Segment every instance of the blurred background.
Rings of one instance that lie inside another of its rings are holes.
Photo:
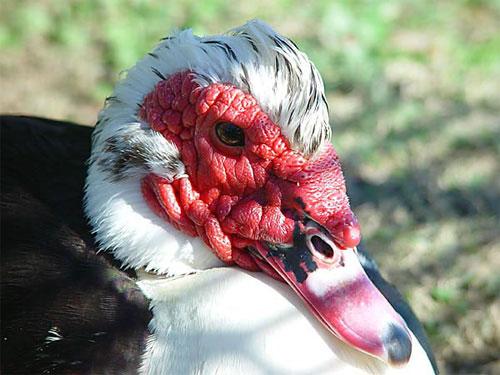
[[[161,38],[176,28],[192,28],[198,34],[219,33],[253,18],[261,18],[295,41],[318,67],[325,81],[334,132],[332,140],[342,158],[353,207],[362,225],[365,247],[374,255],[387,278],[396,285],[408,299],[425,326],[443,373],[500,373],[500,40],[500,0],[486,0],[314,1],[294,0],[229,2],[220,0],[202,1],[91,0],[83,1],[52,0],[3,0],[0,6],[0,112],[35,115],[75,121],[91,126],[104,100],[123,71],[132,65]]]

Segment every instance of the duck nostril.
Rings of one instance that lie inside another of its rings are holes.
[[[332,259],[335,255],[334,250],[330,245],[317,235],[313,235],[311,238],[311,243],[313,248],[317,253],[321,254],[324,258],[328,259]]]

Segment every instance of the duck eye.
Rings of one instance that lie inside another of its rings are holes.
[[[243,130],[239,127],[232,123],[226,122],[221,122],[216,125],[216,132],[217,136],[221,142],[229,146],[244,146],[244,134]]]

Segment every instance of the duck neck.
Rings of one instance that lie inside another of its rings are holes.
[[[178,278],[164,279],[144,279],[138,284],[151,301],[154,317],[150,325],[152,333],[143,361],[142,370],[146,373],[215,373],[222,369],[224,373],[330,373],[334,369],[339,374],[374,373],[383,373],[388,367],[377,359],[353,349],[326,331],[323,327],[306,309],[301,301],[289,287],[260,273],[252,273],[234,268],[215,268]]]

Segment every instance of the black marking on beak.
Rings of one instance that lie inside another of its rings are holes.
[[[384,337],[384,342],[387,348],[388,358],[390,363],[395,365],[399,365],[404,364],[408,362],[412,352],[412,344],[411,339],[405,331],[401,327],[391,324],[391,325],[387,333]]]
[[[264,261],[264,259],[258,252],[254,247],[248,246],[247,245],[246,249],[251,255],[260,260]]]
[[[307,246],[305,239],[305,234],[301,232],[298,224],[295,225],[293,237],[293,246],[267,243],[268,250],[267,257],[278,257],[283,264],[285,271],[293,273],[298,283],[303,283],[307,278],[309,273],[314,271],[318,268],[316,263],[314,260],[312,255]]]
[[[304,210],[306,209],[306,205],[302,198],[303,197],[298,196],[294,198],[295,202]]]

